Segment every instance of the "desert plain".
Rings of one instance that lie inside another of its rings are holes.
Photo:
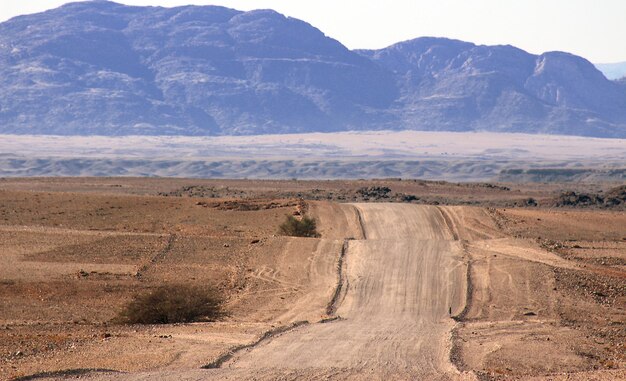
[[[626,215],[623,203],[593,204],[580,194],[619,195],[620,184],[460,183],[397,179],[347,180],[224,180],[89,177],[83,178],[0,178],[0,378],[4,380],[84,379],[89,380],[294,380],[298,379],[407,380],[626,380]],[[167,324],[121,324],[118,316],[135,296],[165,285],[209,285],[223,297],[224,314],[217,321]],[[292,237],[279,234],[279,226],[288,215],[315,217],[319,237]]]

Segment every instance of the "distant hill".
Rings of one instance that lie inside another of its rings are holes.
[[[351,51],[307,23],[267,10],[244,12],[216,6],[188,6],[172,8],[127,6],[107,1],[73,3],[42,13],[17,17],[0,24],[0,133],[80,135],[224,135],[391,129],[522,132],[626,138],[626,90],[616,82],[609,81],[587,60],[567,53],[553,52],[535,56],[510,46],[479,46],[466,42],[435,38],[421,38],[373,51]]]
[[[619,63],[597,64],[594,65],[610,80],[615,80],[626,77],[626,62],[617,62]]]
[[[567,53],[551,52],[536,56],[511,46],[478,46],[466,42],[436,38],[419,38],[379,50],[359,52],[394,73],[401,93],[397,111],[406,127],[419,129],[426,125],[443,130],[460,129],[582,135],[609,136],[625,136],[626,94],[619,86],[608,80],[587,60]]]

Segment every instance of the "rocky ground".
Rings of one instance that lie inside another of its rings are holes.
[[[626,269],[626,216],[622,211],[559,209],[489,209],[489,213],[502,233],[529,242],[529,252],[538,248],[556,257],[550,266],[535,270],[530,276],[544,278],[543,283],[552,290],[552,311],[536,314],[549,316],[570,332],[566,334],[578,338],[575,352],[586,359],[586,367],[597,369],[621,369],[626,363]]]

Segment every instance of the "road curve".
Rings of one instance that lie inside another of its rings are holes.
[[[460,243],[455,240],[440,210],[436,207],[401,204],[353,204],[359,212],[366,239],[349,241],[346,257],[348,288],[336,311],[340,319],[329,322],[305,325],[263,342],[251,349],[239,352],[219,369],[138,374],[132,375],[133,380],[175,379],[179,380],[240,379],[269,380],[316,379],[375,379],[396,380],[415,379],[442,380],[473,379],[472,375],[459,373],[449,360],[450,338],[454,322],[449,316],[464,309],[466,290],[466,269],[463,263]]]

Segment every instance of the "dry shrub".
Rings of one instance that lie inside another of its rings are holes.
[[[149,292],[137,295],[125,308],[118,317],[119,322],[130,324],[162,324],[215,321],[224,315],[222,307],[223,299],[212,287],[180,284],[170,284],[158,287]]]
[[[316,220],[312,218],[306,217],[306,216],[299,220],[293,216],[288,215],[285,221],[279,226],[279,230],[280,234],[291,236],[300,237],[318,237],[320,236],[316,229],[317,227]]]

